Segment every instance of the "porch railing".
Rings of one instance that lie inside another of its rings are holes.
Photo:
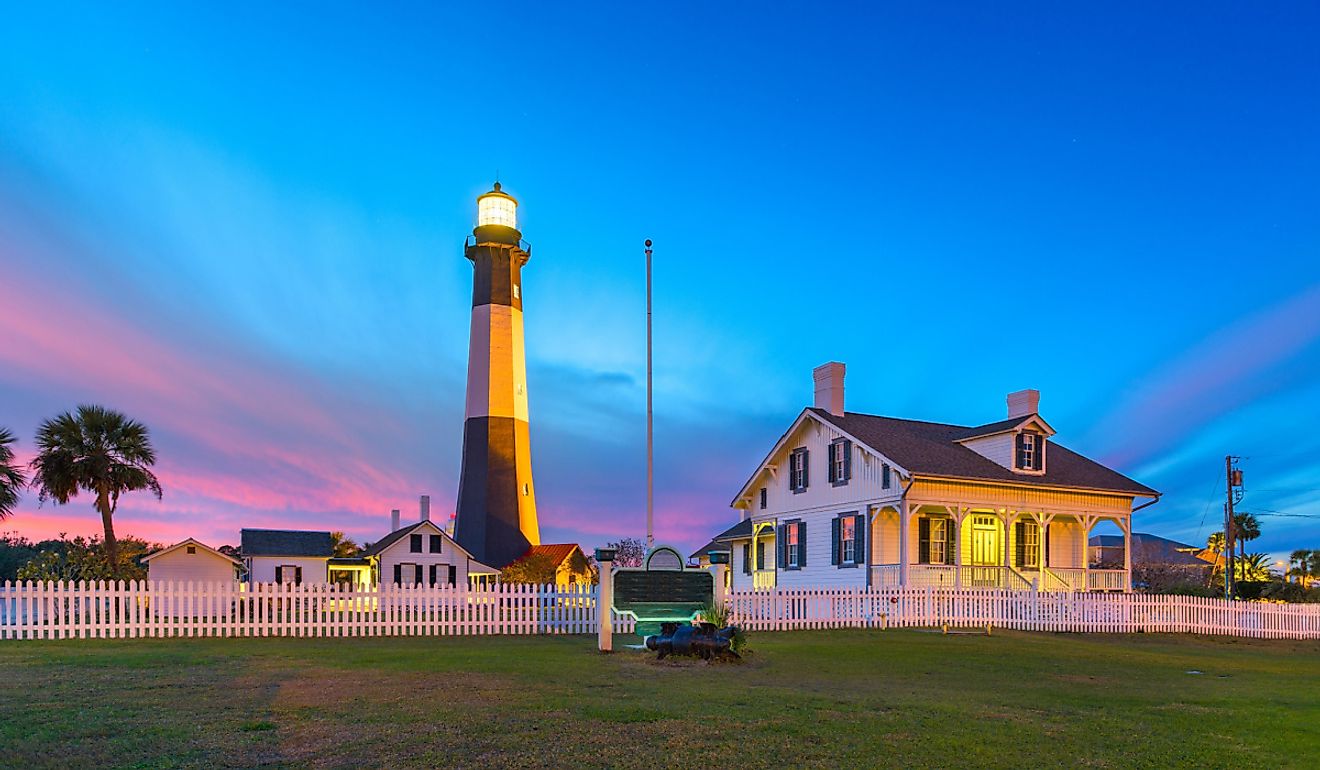
[[[1128,579],[1126,570],[1093,570],[1088,571],[1088,590],[1095,591],[1128,591]]]
[[[1058,590],[1077,591],[1086,591],[1086,572],[1083,568],[1061,567],[1050,567],[1046,570],[1052,574],[1063,586]]]
[[[755,570],[752,575],[753,579],[753,590],[767,590],[776,587],[776,574],[774,570]]]
[[[888,588],[899,587],[901,584],[901,566],[897,564],[871,565],[871,578],[872,586],[878,588]]]

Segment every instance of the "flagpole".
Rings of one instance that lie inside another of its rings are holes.
[[[653,513],[653,412],[652,395],[653,391],[652,370],[652,240],[646,239],[645,245],[647,284],[647,523],[647,545],[648,553],[654,546]]]

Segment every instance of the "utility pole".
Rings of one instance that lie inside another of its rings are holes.
[[[1241,470],[1234,467],[1237,458],[1228,454],[1225,458],[1226,480],[1226,492],[1224,537],[1225,577],[1225,598],[1231,601],[1235,592],[1235,577],[1234,554],[1236,535],[1234,513],[1234,505],[1241,500],[1240,492],[1243,482],[1243,475]]]
[[[647,459],[647,545],[648,553],[654,546],[653,513],[653,414],[652,395],[653,391],[652,370],[652,240],[646,239],[645,244],[647,287]]]

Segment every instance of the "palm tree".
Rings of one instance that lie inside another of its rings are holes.
[[[333,556],[339,558],[345,558],[357,556],[360,550],[356,543],[351,539],[345,536],[345,533],[341,531],[333,531],[331,534]]]
[[[1292,552],[1289,558],[1290,568],[1288,574],[1296,577],[1299,583],[1305,586],[1309,586],[1310,568],[1310,563],[1312,551],[1305,549],[1297,549]]]
[[[1258,553],[1244,554],[1237,560],[1236,569],[1237,579],[1244,582],[1265,581],[1269,579],[1269,570],[1270,560],[1268,554]]]
[[[0,427],[0,521],[8,518],[12,513],[18,502],[19,496],[19,491],[25,484],[24,476],[18,466],[13,464],[14,454],[11,445],[17,440],[11,431]]]
[[[1234,528],[1240,557],[1246,557],[1245,543],[1261,536],[1260,524],[1254,514],[1244,512],[1234,514]]]
[[[118,574],[118,548],[113,529],[112,518],[121,495],[126,492],[149,490],[159,499],[163,496],[161,485],[149,468],[156,462],[147,427],[118,412],[94,405],[80,405],[74,414],[66,412],[41,424],[36,437],[38,454],[31,464],[33,471],[32,486],[38,490],[40,504],[51,498],[58,504],[66,504],[83,490],[95,496],[94,506],[102,518],[105,552],[112,574]]]

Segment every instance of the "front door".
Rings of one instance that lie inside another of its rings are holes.
[[[985,516],[974,516],[972,530],[972,564],[980,566],[994,566],[999,564],[1000,558],[1000,552],[998,540],[998,527],[994,518]]]

